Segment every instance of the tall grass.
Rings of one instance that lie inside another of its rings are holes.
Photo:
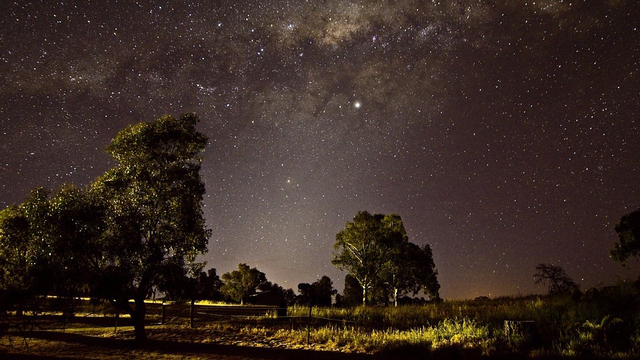
[[[409,348],[414,349],[418,348],[430,350],[448,346],[458,346],[470,348],[478,348],[486,352],[490,348],[491,342],[488,328],[468,319],[450,319],[433,326],[404,330],[393,329],[375,330],[370,330],[351,326],[343,327],[335,325],[325,326],[312,329],[308,332],[304,329],[281,329],[274,335],[283,340],[299,344],[305,344],[309,338],[311,343],[333,349],[338,348],[342,350],[365,352],[385,352]]]
[[[368,351],[372,349],[385,350],[407,346],[435,349],[444,346],[457,346],[477,348],[486,353],[506,348],[511,351],[532,351],[543,354],[579,356],[583,355],[613,357],[632,357],[640,355],[640,290],[636,284],[622,284],[602,291],[586,293],[580,297],[573,295],[510,297],[472,301],[448,301],[433,304],[392,307],[381,307],[373,306],[342,309],[332,308],[312,308],[312,318],[333,319],[329,324],[312,329],[309,335],[313,342],[336,346],[346,346]],[[527,337],[507,336],[504,332],[505,320],[533,322],[535,333]],[[288,312],[289,316],[308,317],[309,307],[291,307]],[[301,329],[301,333],[292,333],[287,335],[306,341],[306,332]]]

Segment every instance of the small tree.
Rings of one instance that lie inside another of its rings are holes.
[[[344,284],[344,288],[343,293],[341,297],[341,306],[355,306],[362,303],[362,288],[359,282],[350,274],[346,274]]]
[[[616,225],[615,230],[618,235],[618,242],[615,243],[614,248],[610,253],[613,260],[620,261],[623,265],[631,257],[637,257],[640,253],[640,209],[623,216],[618,224]]]
[[[218,301],[222,299],[221,290],[222,282],[219,276],[218,276],[215,268],[210,268],[206,273],[202,271],[198,277],[198,290],[202,300],[213,300]]]
[[[307,304],[328,307],[332,306],[332,296],[338,293],[333,287],[333,283],[328,276],[323,276],[322,278],[311,284],[305,283],[301,283],[297,286],[300,293],[300,301]]]
[[[412,253],[412,262],[415,264],[414,273],[417,283],[421,285],[421,289],[430,300],[440,300],[439,292],[440,286],[437,277],[438,273],[434,263],[432,250],[429,244],[426,244]]]
[[[220,291],[226,296],[232,300],[238,302],[243,306],[248,296],[255,294],[258,287],[266,283],[267,284],[266,275],[255,268],[250,268],[246,263],[240,263],[237,270],[223,274],[222,277],[223,284]]]
[[[537,274],[534,274],[535,279],[535,283],[543,283],[547,285],[549,294],[572,293],[579,291],[579,287],[567,274],[564,269],[558,266],[547,264],[541,264],[536,265]]]

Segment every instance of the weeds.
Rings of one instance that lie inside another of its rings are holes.
[[[198,320],[198,326],[189,333],[190,338],[203,337],[203,342],[220,342],[220,336],[231,338],[230,344],[255,342],[265,346],[289,346],[294,348],[307,347],[345,352],[426,354],[435,352],[454,357],[469,351],[474,355],[509,357],[514,354],[518,357],[535,356],[557,356],[605,358],[640,358],[640,293],[637,287],[624,285],[585,294],[580,298],[571,295],[561,296],[546,296],[508,297],[470,301],[447,301],[440,303],[394,307],[312,308],[301,306],[289,307],[284,318],[276,312],[243,318],[206,317]],[[168,307],[172,312],[171,325],[187,328],[188,308],[175,305],[175,309]],[[102,320],[108,324],[112,317],[97,318],[76,316],[90,327]],[[87,302],[76,307],[92,313],[102,310],[101,305]],[[149,307],[159,313],[161,307]],[[52,315],[39,316],[43,321]],[[15,321],[22,319],[16,316]]]
[[[441,303],[395,307],[360,307],[343,309],[325,308],[312,308],[312,317],[332,319],[331,325],[316,326],[309,335],[312,342],[332,347],[345,347],[365,352],[387,351],[407,347],[434,350],[444,347],[471,348],[480,350],[485,354],[510,352],[573,356],[585,356],[631,358],[638,355],[640,346],[640,296],[637,285],[622,285],[584,294],[580,297],[573,295],[510,297],[472,301],[446,301]],[[504,329],[505,320],[532,324],[532,334],[505,334]],[[307,334],[303,329],[279,334],[301,343],[306,342]],[[288,316],[309,317],[309,307],[291,307]]]

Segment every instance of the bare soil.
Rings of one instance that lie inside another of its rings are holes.
[[[147,327],[148,341],[142,345],[136,344],[133,339],[133,331],[132,327],[122,328],[115,333],[113,328],[73,328],[25,331],[10,331],[0,338],[0,359],[173,359],[214,359],[233,360],[256,359],[372,359],[377,357],[370,354],[357,354],[342,352],[338,349],[328,349],[317,346],[304,346],[286,343],[281,340],[258,334],[240,334],[232,327],[220,329],[206,327],[192,329],[185,326],[167,325],[163,326],[157,325]]]

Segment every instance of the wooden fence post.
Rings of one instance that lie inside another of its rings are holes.
[[[190,327],[193,328],[194,328],[194,324],[195,306],[195,300],[192,299],[191,301],[190,308]]]
[[[312,316],[312,307],[310,303],[309,310],[309,314],[307,328],[307,345],[310,345],[310,328]]]
[[[117,335],[118,326],[119,314],[119,310],[120,309],[116,308],[115,324],[114,329],[114,331]]]

